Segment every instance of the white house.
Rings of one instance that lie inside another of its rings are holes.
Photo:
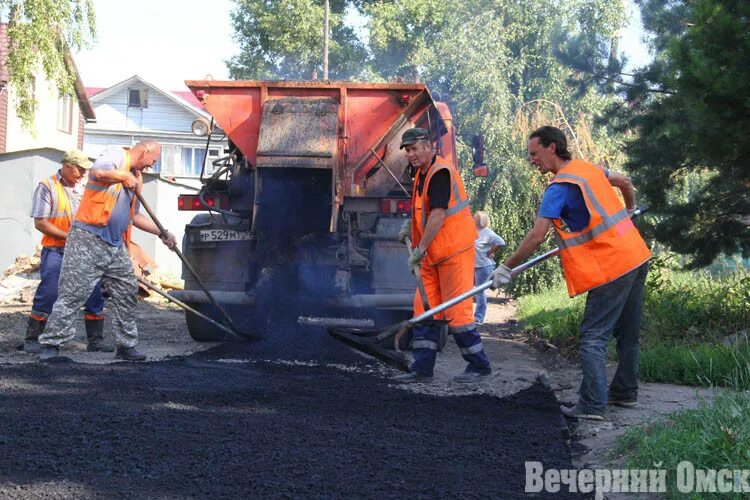
[[[213,141],[210,148],[206,149],[206,138],[196,136],[192,131],[192,123],[198,119],[210,123],[210,116],[205,112],[201,103],[186,89],[179,91],[165,91],[135,75],[108,88],[87,88],[87,93],[97,117],[96,123],[86,124],[83,150],[94,158],[108,145],[129,146],[146,139],[156,140],[161,146],[161,157],[153,171],[154,175],[147,175],[144,196],[165,226],[181,240],[185,224],[191,220],[196,212],[178,212],[177,207],[177,196],[181,193],[194,193],[201,186],[199,178],[205,161],[205,175],[213,172],[212,161],[223,156],[228,145],[226,140],[220,143]],[[165,248],[156,238],[136,230],[133,238],[159,263],[159,270],[178,276],[181,272],[181,264],[176,255]]]

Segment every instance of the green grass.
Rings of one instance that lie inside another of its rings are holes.
[[[743,270],[720,277],[714,277],[702,272],[676,272],[657,259],[650,272],[645,295],[641,339],[640,375],[643,380],[696,385],[732,385],[737,379],[742,381],[741,388],[750,389],[750,345],[741,343],[729,348],[721,344],[725,337],[739,333],[749,335],[750,317],[750,273]],[[559,347],[564,355],[575,356],[578,344],[578,329],[583,313],[585,297],[568,298],[564,285],[544,292],[519,298],[518,314],[524,327]]]
[[[682,461],[690,461],[696,469],[747,469],[750,465],[750,421],[747,417],[750,413],[750,393],[722,390],[713,402],[701,401],[696,409],[679,411],[670,415],[662,421],[631,429],[618,439],[617,445],[620,452],[628,455],[627,468],[638,469],[654,468],[656,464],[661,464],[659,468],[667,469],[667,498],[692,498],[696,499],[711,498],[747,498],[747,493],[713,494],[705,493],[682,494],[676,489],[676,467]]]

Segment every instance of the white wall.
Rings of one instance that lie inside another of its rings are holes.
[[[17,98],[12,83],[9,87],[8,113],[6,143],[6,152],[10,152],[45,147],[49,147],[66,151],[77,147],[78,141],[79,118],[80,112],[78,103],[75,97],[71,97],[72,105],[72,113],[71,132],[67,133],[58,130],[58,107],[59,93],[56,87],[43,78],[43,72],[38,72],[35,88],[35,94],[38,105],[36,112],[34,130],[30,131],[23,128],[21,121],[15,112]]]
[[[146,201],[156,214],[163,226],[177,237],[177,243],[181,243],[184,232],[185,225],[200,212],[188,211],[181,212],[177,208],[178,194],[196,194],[200,184],[199,180],[186,178],[178,179],[179,183],[186,186],[175,185],[153,174],[146,174],[144,183],[143,194]],[[133,240],[152,256],[159,266],[156,271],[167,273],[178,278],[181,276],[181,262],[175,253],[166,248],[157,237],[134,228],[133,233]],[[148,216],[144,208],[140,212]],[[195,189],[189,189],[191,185]]]
[[[16,256],[23,254],[32,255],[42,236],[35,228],[33,220],[30,216],[32,205],[32,194],[39,181],[54,174],[60,167],[63,151],[48,149],[43,149],[24,152],[0,154],[0,176],[3,180],[0,185],[0,274],[15,261]]]

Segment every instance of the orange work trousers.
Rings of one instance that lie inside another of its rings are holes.
[[[474,246],[435,265],[422,261],[421,274],[430,307],[434,307],[473,288],[474,284],[474,267],[475,261]],[[472,297],[470,297],[449,308],[442,313],[435,315],[434,318],[448,320],[449,331],[451,334],[469,331],[475,328]],[[415,294],[413,309],[415,316],[425,312],[418,289]]]

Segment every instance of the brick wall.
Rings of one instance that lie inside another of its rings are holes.
[[[7,28],[7,24],[3,23],[0,26],[0,153],[4,153],[6,150],[8,112],[8,84],[9,76],[7,70],[8,47]]]
[[[77,144],[77,149],[83,150],[84,138],[84,127],[85,121],[82,113],[78,112],[78,121]]]

